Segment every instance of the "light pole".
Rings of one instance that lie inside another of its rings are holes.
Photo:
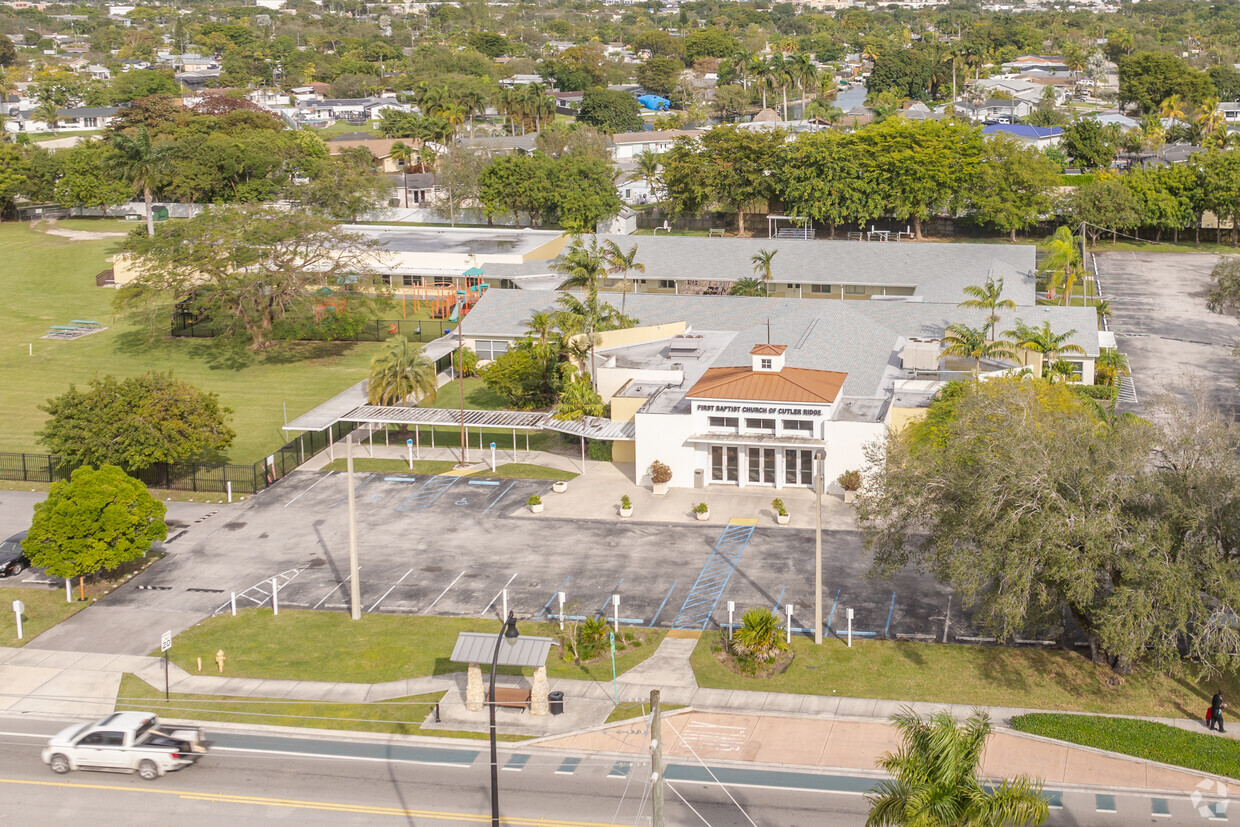
[[[490,713],[490,750],[492,827],[500,827],[498,788],[498,774],[496,728],[495,677],[501,641],[513,645],[519,636],[514,613],[510,611],[500,632],[497,636],[491,668],[489,701]]]
[[[814,485],[816,497],[815,522],[815,610],[814,639],[816,645],[821,645],[823,641],[822,624],[822,501],[825,485],[825,466],[826,450],[822,448],[817,448],[814,454],[815,470]]]

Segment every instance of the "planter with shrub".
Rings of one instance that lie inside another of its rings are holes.
[[[776,498],[771,501],[771,507],[775,514],[777,524],[782,525],[788,525],[790,521],[790,515],[786,508],[785,504],[781,498]]]
[[[620,501],[619,513],[622,518],[627,518],[632,516],[633,510],[632,501],[628,495],[623,495]]]
[[[544,507],[541,498],[537,495],[531,495],[527,500],[527,505],[532,513],[538,514],[542,512]]]
[[[648,471],[653,487],[653,493],[657,496],[661,496],[666,494],[668,490],[668,485],[672,477],[672,472],[669,466],[657,460],[651,464]]]
[[[692,510],[695,516],[698,521],[705,521],[709,519],[710,514],[709,507],[706,503],[702,502],[694,506]]]
[[[856,496],[856,492],[862,487],[862,476],[859,470],[851,469],[843,472],[836,480],[844,491],[844,499],[845,503],[854,503]]]

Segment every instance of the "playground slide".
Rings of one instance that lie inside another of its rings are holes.
[[[461,301],[458,299],[447,321],[454,323],[458,322],[461,308]]]

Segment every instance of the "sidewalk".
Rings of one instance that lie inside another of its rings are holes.
[[[669,636],[649,659],[620,677],[615,686],[590,681],[551,679],[550,689],[565,694],[565,715],[536,718],[517,710],[497,709],[501,731],[537,737],[528,746],[646,754],[644,720],[628,720],[608,726],[603,723],[615,708],[615,697],[623,707],[647,702],[651,689],[660,689],[664,704],[691,707],[690,711],[667,718],[676,741],[667,738],[671,754],[679,756],[873,771],[876,758],[899,745],[888,716],[906,707],[924,715],[944,708],[962,720],[973,708],[929,703],[708,689],[697,687],[687,659],[697,639]],[[83,654],[27,649],[0,649],[1,709],[16,712],[94,717],[112,710],[122,674],[130,671],[155,688],[163,689],[164,667],[161,658]],[[1013,716],[1036,710],[994,707],[985,709],[999,728],[987,747],[983,771],[995,777],[1029,773],[1051,784],[1089,785],[1190,794],[1207,775],[1005,730]],[[446,693],[439,705],[440,722],[429,715],[425,729],[487,731],[488,712],[468,712],[464,705],[464,672],[373,684],[267,680],[191,674],[173,665],[169,671],[171,692],[245,697],[354,702],[379,701],[435,692]],[[1202,729],[1199,721],[1147,718],[1185,729]],[[499,683],[511,686],[525,680],[506,676]]]

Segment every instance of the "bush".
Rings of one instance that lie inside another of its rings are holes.
[[[845,470],[836,480],[845,491],[855,491],[859,490],[862,484],[862,476],[859,470]]]
[[[1076,393],[1082,396],[1097,400],[1110,401],[1117,399],[1119,389],[1117,385],[1106,386],[1100,385],[1070,385],[1069,387]]]
[[[708,513],[709,509],[708,504],[702,502],[695,505],[692,510],[694,514],[704,514]]]
[[[669,466],[661,462],[656,460],[650,466],[648,470],[652,483],[657,484],[668,484],[672,478],[672,472]]]
[[[743,614],[741,627],[734,631],[733,638],[729,644],[730,652],[743,672],[756,672],[758,667],[775,659],[787,646],[780,633],[778,620],[768,607],[752,607]]]
[[[631,499],[628,495],[624,495],[621,497],[620,504],[622,509],[632,509],[632,503]]]
[[[541,496],[536,495],[531,495],[527,500],[527,506],[534,506],[542,504]]]
[[[454,371],[459,375],[466,377],[477,376],[478,355],[471,349],[467,348],[461,348],[454,351],[452,359]]]
[[[605,441],[593,441],[587,440],[587,454],[590,459],[598,461],[612,461],[612,443]]]
[[[776,498],[771,501],[771,508],[780,516],[787,516],[788,514],[783,500],[779,498]]]
[[[1159,723],[1134,719],[1087,715],[1035,713],[1018,716],[1012,719],[1012,727],[1019,731],[1140,758],[1240,779],[1240,743],[1221,737],[1189,731]],[[1202,698],[1200,712],[1203,717],[1209,701]]]
[[[325,307],[320,318],[303,315],[277,322],[273,329],[273,339],[288,340],[333,341],[353,339],[372,321],[366,315],[329,307]]]

